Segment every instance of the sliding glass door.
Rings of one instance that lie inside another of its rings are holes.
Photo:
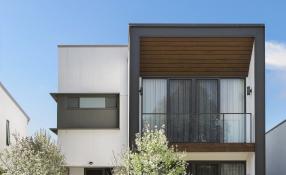
[[[169,100],[168,121],[168,136],[171,142],[189,142],[192,137],[193,132],[191,132],[192,126],[191,110],[192,106],[192,80],[170,80],[169,83],[169,97],[168,102]]]
[[[198,117],[199,126],[199,130],[198,134],[199,142],[218,142],[220,138],[219,126],[218,103],[218,80],[197,80],[196,83],[196,91],[197,99],[196,97],[197,109],[197,114],[199,115],[194,117]]]

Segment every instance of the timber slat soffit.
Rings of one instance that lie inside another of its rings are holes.
[[[140,37],[140,72],[142,76],[170,76],[168,75],[177,76],[237,76],[244,77],[248,75],[249,67],[253,46],[254,39],[250,37]]]

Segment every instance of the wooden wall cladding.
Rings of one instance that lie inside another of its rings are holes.
[[[141,76],[233,76],[244,77],[248,75],[249,66],[253,45],[254,38],[213,38],[175,37],[142,37],[140,40],[140,70]]]
[[[173,145],[176,149],[176,151],[193,152],[255,152],[255,144],[251,143],[226,143],[222,144],[218,143],[174,143],[170,145]]]

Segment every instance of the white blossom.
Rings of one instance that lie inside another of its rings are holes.
[[[113,170],[113,174],[118,175],[128,175],[126,174],[133,175],[172,175],[185,174],[186,168],[186,162],[181,159],[183,155],[176,152],[174,148],[169,146],[167,139],[165,135],[164,129],[158,129],[152,130],[148,128],[144,130],[143,135],[137,134],[135,142],[137,148],[134,150],[129,150],[123,155],[121,160],[122,166],[117,167]]]
[[[30,137],[20,138],[17,136],[15,136],[15,143],[10,146],[3,151],[0,155],[0,166],[3,172],[3,175],[66,175],[67,171],[64,165],[64,156],[60,152],[56,145],[51,139],[49,135],[45,131],[41,131],[36,133],[34,137]]]

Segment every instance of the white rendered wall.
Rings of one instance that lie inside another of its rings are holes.
[[[246,171],[247,171],[246,175],[255,175],[255,167],[254,160],[255,156],[253,152],[187,152],[189,153],[184,153],[184,159],[190,161],[246,161]]]
[[[0,84],[0,151],[6,147],[6,120],[9,120],[10,126],[10,133],[11,143],[13,143],[13,135],[16,134],[22,137],[27,135],[27,130],[28,120],[21,110],[18,107],[8,94],[8,93]]]
[[[127,85],[128,77],[128,47],[102,46],[80,46],[78,47],[74,46],[68,47],[59,47],[59,93],[120,93],[120,129],[100,129],[88,130],[84,129],[70,130],[58,130],[58,142],[66,158],[68,166],[77,167],[90,167],[89,162],[91,161],[94,163],[91,167],[106,167],[115,166],[114,157],[120,155],[128,146],[128,83]]]
[[[271,131],[266,134],[266,174],[269,175],[285,175],[286,173],[286,168],[285,164],[286,160],[286,135],[285,137],[286,131],[286,122],[285,122],[280,125]]]
[[[246,112],[252,114],[252,122],[247,122],[247,140],[249,143],[250,139],[250,130],[248,129],[252,128],[251,133],[252,138],[251,139],[253,142],[255,139],[255,101],[255,66],[254,68],[255,62],[255,54],[254,50],[255,50],[254,46],[253,46],[251,58],[250,62],[249,69],[248,77],[246,77],[246,87],[249,86],[251,87],[252,91],[251,95],[246,95]],[[246,88],[246,92],[247,94],[247,90]],[[249,121],[248,119],[247,121]]]

